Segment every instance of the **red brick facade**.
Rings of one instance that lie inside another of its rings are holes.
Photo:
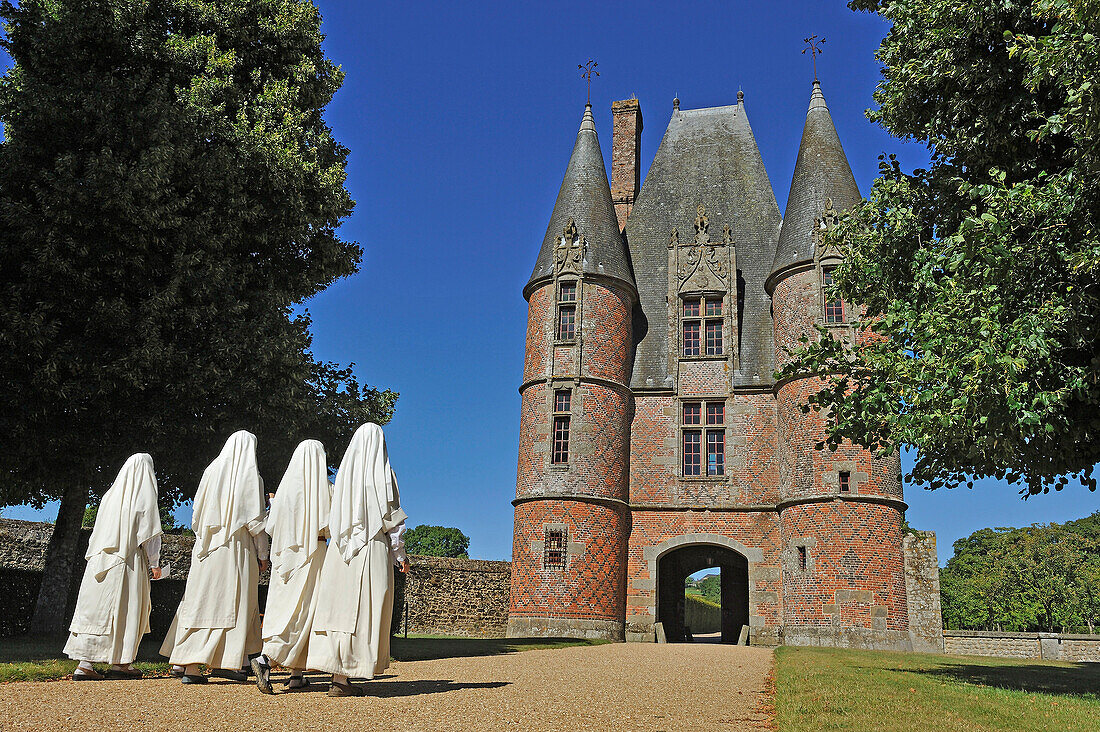
[[[904,510],[898,453],[882,458],[849,444],[834,451],[814,447],[826,434],[821,414],[801,409],[821,383],[816,377],[775,383],[770,374],[747,386],[731,377],[740,367],[737,284],[725,274],[739,271],[736,244],[727,226],[724,235],[709,233],[705,209],[699,205],[695,241],[674,234],[668,246],[667,282],[645,283],[668,292],[667,322],[657,322],[650,312],[646,338],[667,338],[668,380],[657,385],[630,386],[635,365],[637,293],[631,283],[587,273],[556,271],[528,284],[529,313],[521,413],[509,628],[510,635],[564,635],[653,641],[656,625],[670,610],[662,604],[662,562],[689,565],[684,550],[708,546],[699,561],[715,561],[737,581],[729,592],[731,612],[748,625],[751,643],[797,643],[892,648],[910,648],[902,533]],[[822,265],[816,260],[778,268],[769,278],[775,369],[783,367],[802,336],[816,337],[815,326],[824,323]],[[635,102],[615,104],[612,189],[621,224],[630,212],[617,206],[631,185],[642,118]],[[715,354],[683,354],[683,301],[717,298],[723,305],[712,321],[722,329],[724,346]],[[560,285],[577,281],[576,338],[564,342],[558,335]],[[721,452],[697,474],[684,467],[688,438],[718,441]],[[569,419],[568,460],[555,462],[555,420]],[[721,422],[692,422],[684,404],[722,414]],[[708,246],[710,270],[704,272],[697,252]],[[842,323],[830,330],[836,337],[855,337]],[[568,414],[558,409],[563,392],[570,394]]]

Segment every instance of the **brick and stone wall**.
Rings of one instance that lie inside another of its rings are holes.
[[[409,633],[415,633],[480,637],[503,637],[508,621],[510,562],[468,560],[411,556],[412,571],[407,582],[399,582],[396,615],[400,615],[402,595],[408,601]],[[0,595],[0,637],[25,632],[36,599],[46,550],[53,528],[52,524],[0,518],[0,582],[10,589]],[[161,564],[170,562],[172,578],[150,583],[153,607],[151,618],[152,635],[159,638],[166,632],[181,599],[190,563],[193,536],[164,535]],[[69,612],[73,611],[82,571],[76,573],[69,601]],[[267,573],[260,578],[261,610],[266,598]],[[85,531],[81,542],[85,547],[90,531]]]
[[[944,653],[956,655],[970,655],[1030,659],[1057,660],[1073,662],[1100,662],[1100,635],[1079,635],[1044,633],[1019,633],[988,631],[961,631],[943,630]]]

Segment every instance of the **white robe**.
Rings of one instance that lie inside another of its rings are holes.
[[[205,470],[196,494],[192,527],[196,535],[191,565],[183,598],[160,650],[175,665],[206,664],[209,668],[241,669],[250,657],[262,649],[258,605],[259,560],[267,559],[268,550],[261,483],[256,466],[254,436],[244,430],[231,435],[220,455]]]
[[[315,588],[325,560],[326,548],[324,540],[319,538],[327,528],[332,487],[328,480],[325,454],[322,444],[315,440],[305,440],[297,447],[272,502],[267,524],[272,540],[272,568],[262,630],[264,644],[263,651],[269,660],[288,668],[301,669],[306,666],[308,645],[315,611]]]
[[[159,566],[161,532],[156,483],[151,456],[138,453],[128,459],[112,486],[101,501],[86,556],[87,561],[64,653],[75,660],[123,665],[131,664],[136,657],[141,639],[150,630],[149,619],[151,609],[149,571],[150,566]]]
[[[391,548],[391,535],[399,542],[406,516],[401,508],[395,475],[389,465],[381,428],[369,423],[357,431],[342,461],[334,489],[329,525],[332,536],[318,582],[316,611],[307,656],[307,668],[352,677],[372,679],[388,667],[393,594],[394,555]]]

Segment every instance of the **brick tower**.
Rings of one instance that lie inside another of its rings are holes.
[[[901,529],[904,516],[899,453],[877,458],[869,451],[845,443],[835,451],[814,448],[826,435],[821,413],[801,410],[822,383],[818,377],[803,377],[776,384],[783,613],[784,643],[859,646],[905,645],[909,637]],[[860,195],[819,85],[815,80],[773,268],[764,288],[772,295],[776,367],[783,368],[802,336],[817,338],[815,324],[824,324],[834,337],[849,339],[857,337],[844,311],[849,304],[827,298],[824,288],[841,256],[837,249],[824,249],[821,233],[833,225],[839,212],[858,204]]]
[[[508,631],[510,636],[562,636],[623,639],[626,589],[626,550],[629,533],[628,472],[633,401],[629,385],[633,356],[632,313],[638,297],[626,248],[621,232],[589,103],[586,109],[533,273],[523,292],[529,307],[521,413],[512,570],[512,587]]]

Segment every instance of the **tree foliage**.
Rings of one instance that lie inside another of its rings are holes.
[[[335,140],[322,111],[342,84],[343,73],[321,50],[320,14],[310,1],[290,0],[2,0],[0,45],[15,62],[0,81],[0,319],[0,477],[0,505],[63,498],[45,574],[60,566],[54,542],[73,544],[88,495],[103,491],[127,456],[140,450],[154,455],[162,501],[170,504],[192,496],[202,469],[233,430],[245,428],[257,433],[260,469],[269,476],[280,475],[296,442],[309,436],[339,446],[362,421],[387,422],[397,394],[361,387],[350,368],[315,360],[310,352],[309,318],[300,303],[358,268],[362,250],[336,233],[354,205],[344,187],[348,150]]]
[[[908,443],[919,451],[911,478],[937,489],[986,475],[1026,483],[1022,492],[1037,493],[1064,486],[1072,474],[1095,490],[1092,468],[1100,459],[1100,90],[1100,51],[1097,0],[889,0],[855,0],[852,8],[875,11],[894,25],[876,53],[884,72],[868,117],[898,137],[924,142],[931,154],[930,168],[905,173],[893,158],[884,159],[868,200],[845,216],[828,237],[845,249],[845,261],[833,272],[838,294],[863,306],[854,346],[823,335],[807,344],[784,376],[807,371],[832,375],[812,404],[830,413],[830,445],[846,439],[877,450]]]
[[[419,525],[405,532],[405,545],[407,553],[411,554],[427,556],[459,558],[468,558],[468,551],[470,540],[463,532],[456,528],[425,525]]]
[[[954,543],[954,554],[940,574],[944,625],[951,629],[1053,632],[1086,629],[1092,633],[1100,619],[1100,511],[1089,517],[1064,524],[1037,525],[1018,529],[982,529]]]

